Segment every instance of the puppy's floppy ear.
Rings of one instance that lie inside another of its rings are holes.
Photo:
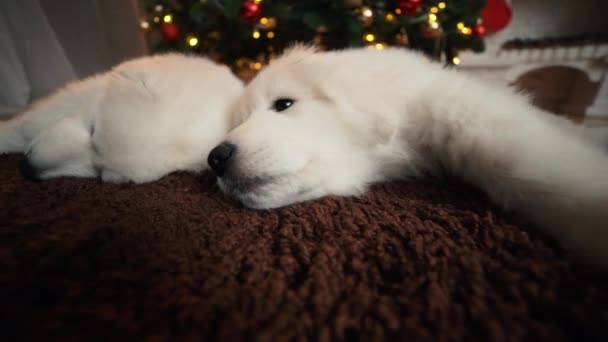
[[[111,77],[109,83],[108,88],[120,92],[127,92],[131,95],[137,94],[144,97],[152,99],[154,98],[154,94],[150,89],[146,82],[145,74],[136,70],[126,70],[116,69],[111,71],[110,75]]]
[[[344,94],[334,97],[334,100],[342,112],[343,118],[354,125],[356,129],[368,134],[369,138],[372,143],[383,144],[390,142],[397,132],[399,123],[399,116],[394,109],[386,105],[379,96],[375,96],[374,91],[366,88],[358,89],[354,88],[343,88]]]
[[[343,120],[368,139],[375,144],[386,144],[396,135],[400,121],[400,108],[395,108],[389,104],[395,102],[386,100],[387,94],[382,92],[383,84],[374,84],[374,80],[363,77],[355,71],[341,68],[332,68],[328,67],[322,80],[315,82],[320,96],[335,104],[338,111]]]

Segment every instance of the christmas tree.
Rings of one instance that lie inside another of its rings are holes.
[[[400,46],[422,51],[432,58],[450,64],[459,64],[458,51],[463,50],[483,51],[485,29],[480,14],[487,0],[341,0],[337,1],[319,0],[296,1],[286,0],[142,0],[148,17],[141,20],[141,28],[148,30],[154,51],[187,51],[199,53],[236,68],[246,67],[257,70],[288,46],[296,42],[304,42],[316,45],[321,50],[366,46],[371,48],[382,49],[387,46]]]

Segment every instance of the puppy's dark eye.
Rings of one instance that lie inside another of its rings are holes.
[[[278,112],[281,112],[287,109],[292,106],[295,102],[295,100],[288,98],[282,98],[275,100],[271,108]]]

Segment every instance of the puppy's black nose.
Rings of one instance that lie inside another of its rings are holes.
[[[234,155],[236,150],[236,146],[229,143],[225,142],[215,147],[210,153],[207,160],[208,164],[212,170],[218,177],[222,177],[226,171],[229,165],[229,162]]]
[[[26,178],[30,180],[39,180],[38,175],[38,171],[32,164],[29,159],[30,158],[25,157],[20,161],[19,166],[19,170],[22,175]]]

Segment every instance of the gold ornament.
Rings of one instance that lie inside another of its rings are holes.
[[[324,36],[322,33],[317,33],[314,37],[312,41],[314,45],[318,50],[323,51],[327,50],[327,46],[325,45]]]
[[[244,58],[240,58],[235,61],[235,66],[238,68],[242,68],[248,65],[249,63],[248,59]]]
[[[206,39],[209,40],[214,40],[216,41],[221,39],[222,38],[222,34],[220,31],[216,30],[210,32],[206,35]]]
[[[397,45],[404,46],[408,46],[409,44],[409,38],[407,34],[408,33],[402,32],[401,33],[397,33],[395,36],[395,42]]]
[[[275,29],[277,24],[275,18],[262,17],[259,22],[257,26],[259,29],[266,30],[271,30]]]
[[[423,23],[421,26],[421,32],[423,37],[429,39],[433,39],[438,37],[442,35],[443,31],[439,24],[437,22],[434,22],[430,23]]]
[[[357,10],[356,11],[357,14],[364,27],[369,27],[372,25],[374,18],[374,14],[371,8],[365,6]]]
[[[235,61],[234,66],[234,71],[237,77],[246,82],[250,81],[256,74],[258,70],[255,70],[255,65],[256,61],[246,58],[240,58]]]
[[[324,25],[320,25],[322,26],[317,27],[315,36],[313,38],[312,42],[318,50],[323,51],[327,50],[327,46],[325,44],[325,38],[327,34],[329,31],[328,27]]]
[[[323,43],[323,39],[321,35],[317,34],[318,35],[315,35],[313,39],[313,43],[315,46],[319,46]]]

